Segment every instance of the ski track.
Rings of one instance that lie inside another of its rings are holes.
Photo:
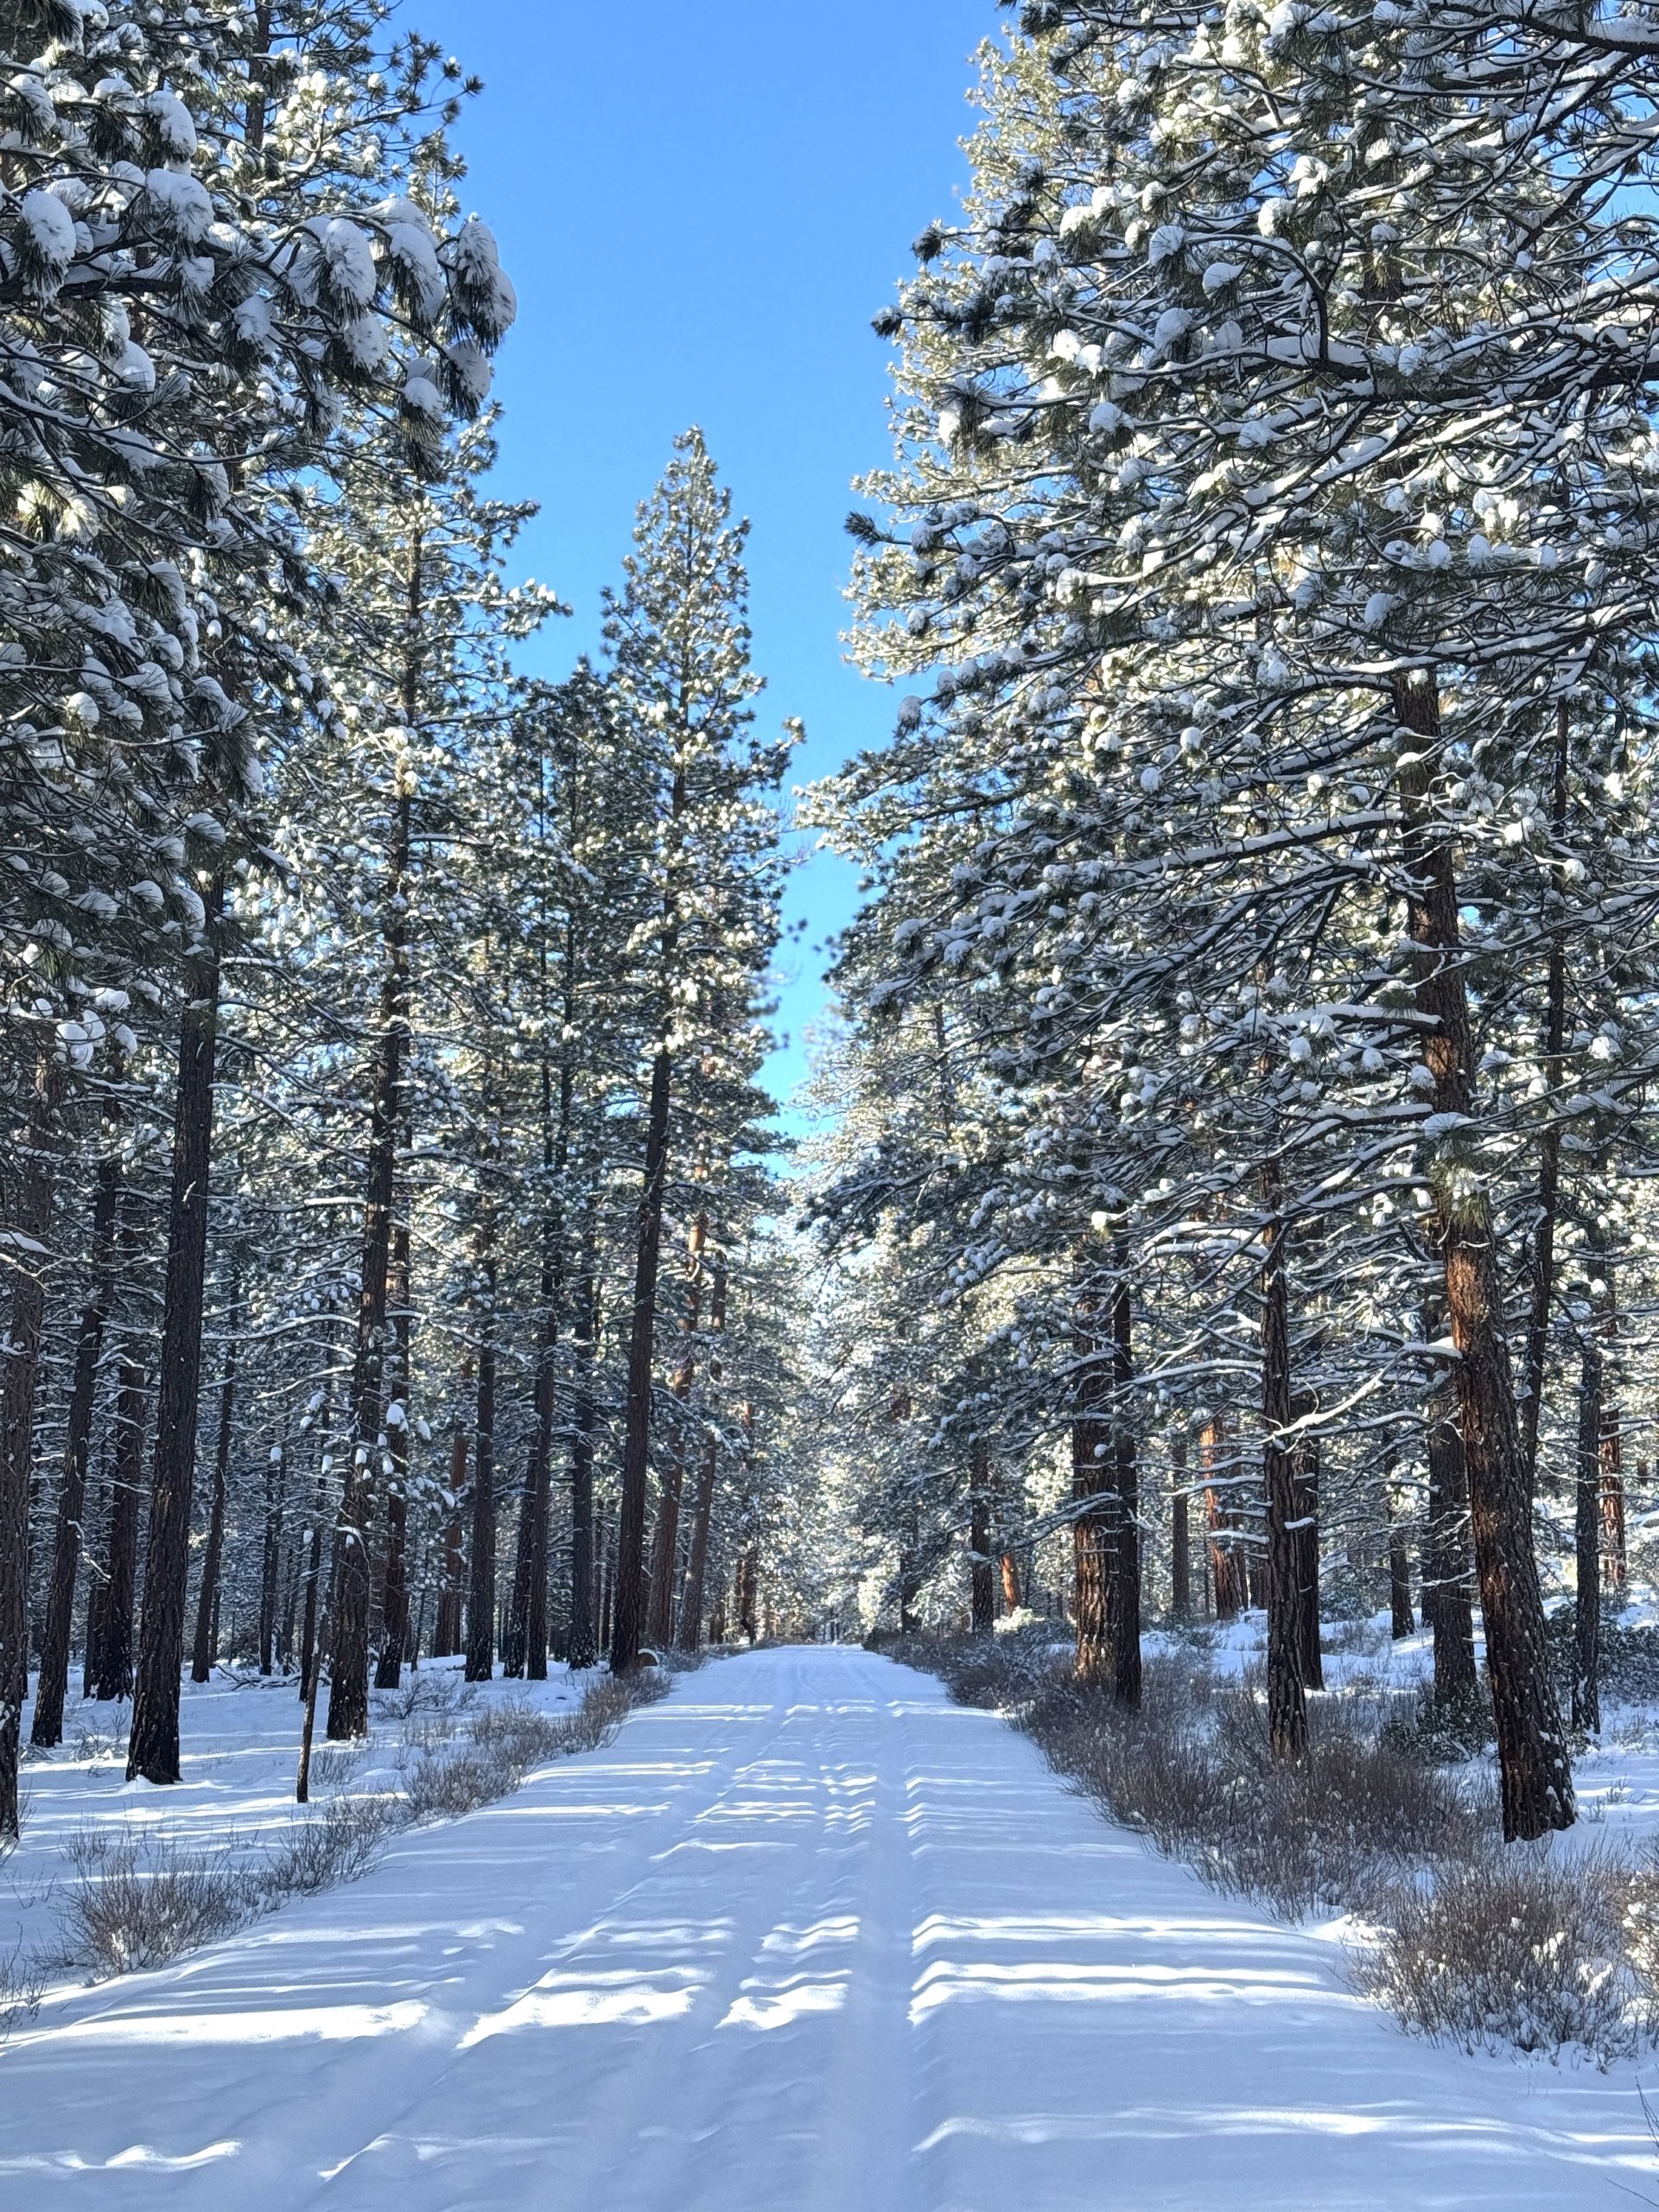
[[[378,1872],[163,1972],[52,2002],[0,2056],[0,2195],[8,2206],[177,2212],[571,2212],[596,2200],[622,2212],[1108,2212],[1109,2208],[1274,2207],[1274,2212],[1520,2212],[1659,2198],[1634,2075],[1470,2058],[1412,2041],[1344,1989],[1335,1946],[1217,1895],[1104,1822],[995,1717],[953,1707],[935,1682],[857,1649],[811,1648],[758,1653],[714,1665],[631,1719],[610,1751],[558,1764],[499,1808],[404,1839]]]

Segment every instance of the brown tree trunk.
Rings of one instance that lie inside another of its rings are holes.
[[[1601,1463],[1602,1580],[1604,1590],[1614,1594],[1625,1589],[1628,1575],[1628,1535],[1622,1458],[1622,1420],[1618,1404],[1604,1402],[1600,1459]]]
[[[1601,1581],[1601,1456],[1603,1398],[1602,1348],[1593,1326],[1584,1331],[1581,1344],[1574,1527],[1576,1578],[1573,1672],[1571,1684],[1571,1719],[1573,1728],[1587,1732],[1600,1732],[1599,1692]]]
[[[60,1743],[68,1680],[74,1600],[80,1555],[99,1366],[110,1300],[120,1185],[119,1157],[111,1150],[99,1161],[93,1207],[91,1292],[80,1317],[68,1415],[63,1473],[58,1502],[52,1572],[30,1741],[38,1748],[54,1748]]]
[[[381,1605],[381,1644],[375,1672],[375,1687],[383,1691],[398,1688],[409,1638],[408,1502],[410,1456],[410,1400],[411,1375],[410,1230],[406,1217],[394,1224],[388,1291],[392,1357],[388,1379],[387,1436],[391,1468],[387,1495],[387,1541]]]
[[[598,1337],[597,1225],[591,1206],[584,1226],[581,1274],[575,1310],[575,1368],[570,1469],[572,1510],[570,1575],[570,1620],[569,1665],[585,1671],[597,1662],[594,1484],[594,1371]]]
[[[1321,1460],[1318,1438],[1302,1437],[1291,1454],[1295,1516],[1294,1543],[1296,1568],[1297,1646],[1304,1687],[1308,1689],[1322,1689],[1324,1678],[1320,1633],[1319,1534]],[[1300,1421],[1313,1414],[1313,1401],[1304,1395],[1293,1402],[1294,1417]]]
[[[149,1522],[126,1778],[168,1786],[179,1782],[181,1681],[199,1401],[219,988],[219,934],[224,895],[223,880],[214,879],[203,931],[185,963],[166,1274]]]
[[[18,1836],[20,1821],[18,1778],[21,1756],[21,1719],[28,1693],[29,1629],[29,1513],[35,1418],[44,1321],[48,1244],[54,1185],[53,1148],[64,1077],[58,1065],[43,1058],[37,1066],[24,1160],[18,1166],[10,1322],[3,1381],[3,1430],[0,1433],[0,1841]]]
[[[758,1562],[753,1546],[747,1546],[741,1553],[737,1564],[735,1585],[735,1609],[740,1633],[745,1636],[752,1646],[759,1642],[758,1608],[759,1584]]]
[[[371,1081],[371,1115],[351,1403],[354,1443],[346,1469],[338,1530],[327,1738],[336,1742],[357,1739],[367,1735],[372,1579],[368,1538],[377,1484],[378,1459],[387,1449],[384,1431],[388,1338],[387,1322],[398,1140],[404,1117],[409,990],[407,887],[412,832],[412,793],[406,778],[400,778],[383,936],[383,968],[378,1037]],[[419,612],[419,541],[411,556],[411,623]]]
[[[465,1671],[468,1681],[487,1681],[493,1675],[496,1587],[496,1524],[494,1484],[494,1431],[497,1370],[495,1313],[497,1279],[493,1221],[486,1227],[480,1265],[483,1290],[480,1315],[471,1526],[471,1551]]]
[[[1075,1669],[1079,1681],[1109,1681],[1113,1668],[1111,1605],[1116,1545],[1110,1492],[1113,1480],[1111,1427],[1103,1414],[1110,1394],[1110,1377],[1098,1343],[1085,1317],[1073,1332],[1072,1515]],[[1087,1308],[1080,1300],[1079,1314],[1086,1317]]]
[[[1112,1414],[1114,1484],[1112,1581],[1110,1611],[1114,1697],[1126,1709],[1139,1709],[1142,1690],[1141,1539],[1139,1512],[1138,1440],[1134,1409],[1133,1294],[1127,1273],[1127,1249],[1120,1243],[1116,1255],[1117,1272],[1112,1306],[1114,1361]]]
[[[1391,1639],[1397,1641],[1413,1637],[1416,1631],[1416,1621],[1413,1605],[1409,1556],[1404,1527],[1400,1517],[1394,1482],[1396,1459],[1391,1446],[1384,1461],[1382,1497],[1388,1534]]]
[[[209,1681],[218,1648],[218,1614],[226,1512],[228,1477],[233,1432],[239,1309],[233,1284],[228,1312],[230,1332],[221,1389],[210,1525],[204,1555],[193,1649],[192,1680],[199,1684]]]
[[[1555,1106],[1564,1077],[1567,1010],[1567,944],[1560,925],[1552,930],[1548,963],[1545,1032],[1542,1042],[1543,1072],[1550,1103],[1547,1126],[1540,1139],[1537,1207],[1530,1250],[1532,1284],[1525,1356],[1525,1394],[1521,1402],[1522,1448],[1529,1505],[1535,1492],[1538,1441],[1554,1285],[1554,1244],[1559,1211],[1561,1133]],[[1564,845],[1567,822],[1570,717],[1567,702],[1559,702],[1551,823],[1556,848]]]
[[[1268,1529],[1268,1688],[1269,1739],[1275,1758],[1300,1762],[1309,1749],[1296,1535],[1297,1501],[1293,1446],[1288,1434],[1294,1417],[1284,1225],[1277,1173],[1269,1173],[1265,1185],[1268,1217],[1263,1233],[1267,1255],[1263,1270],[1262,1368],[1265,1490]]]
[[[970,1471],[970,1626],[975,1637],[990,1637],[995,1624],[995,1564],[992,1547],[992,1479],[989,1446],[983,1439],[973,1440]]]
[[[1002,1599],[1006,1613],[1012,1614],[1019,1610],[1022,1603],[1021,1584],[1018,1560],[1013,1550],[1005,1549],[1001,1555],[1001,1572]]]
[[[1429,1471],[1428,1507],[1424,1552],[1423,1610],[1433,1632],[1434,1695],[1442,1702],[1464,1700],[1478,1688],[1471,1592],[1471,1552],[1468,1520],[1468,1493],[1461,1435],[1457,1426],[1456,1388],[1448,1372],[1429,1394],[1425,1415],[1425,1444]],[[1424,1312],[1424,1340],[1436,1342],[1445,1317],[1430,1307]]]
[[[677,1568],[684,1463],[686,1411],[696,1382],[709,1220],[701,1212],[694,1220],[687,1239],[687,1288],[682,1325],[680,1357],[670,1387],[681,1412],[679,1422],[671,1438],[662,1477],[652,1559],[645,1632],[649,1642],[660,1649],[671,1641],[678,1591]]]
[[[645,1531],[652,1423],[656,1313],[669,1149],[669,1122],[672,1083],[672,1057],[665,1041],[655,1054],[648,1116],[645,1174],[636,1225],[636,1263],[627,1382],[626,1421],[618,1541],[611,1659],[613,1673],[628,1673],[637,1662],[645,1626]]]
[[[467,1484],[470,1437],[466,1425],[457,1417],[452,1430],[449,1472],[450,1510],[445,1526],[442,1571],[434,1644],[434,1656],[440,1658],[454,1656],[462,1650],[462,1611],[465,1581],[464,1534],[462,1503]],[[463,1366],[462,1382],[471,1376],[471,1362]]]
[[[1475,1069],[1460,935],[1455,855],[1433,804],[1440,716],[1433,685],[1420,682],[1399,686],[1398,719],[1422,741],[1401,761],[1400,791],[1405,815],[1404,856],[1411,878],[1409,922],[1418,1009],[1435,1025],[1423,1040],[1425,1061],[1434,1080],[1433,1109],[1443,1129],[1432,1173],[1435,1228],[1443,1261],[1447,1306],[1459,1359],[1456,1372],[1473,1537],[1498,1746],[1504,1832],[1508,1840],[1527,1840],[1573,1825],[1575,1811],[1567,1750],[1548,1667],[1544,1612],[1533,1541],[1530,1489],[1503,1325],[1503,1294],[1491,1209],[1461,1132],[1475,1124]]]
[[[267,1679],[274,1674],[276,1653],[286,1465],[285,1447],[273,1446],[267,1465],[265,1509],[262,1550],[258,1634],[260,1675]]]
[[[1188,1444],[1185,1432],[1173,1439],[1171,1515],[1172,1613],[1176,1620],[1186,1620],[1192,1615],[1192,1562],[1188,1471]]]
[[[685,1585],[680,1601],[677,1642],[680,1648],[692,1651],[701,1648],[708,1560],[719,1462],[719,1440],[712,1419],[707,1425],[701,1451],[698,1481],[694,1502]],[[710,1329],[717,1346],[727,1328],[728,1278],[724,1255],[717,1250],[711,1262]],[[711,1354],[709,1370],[711,1394],[724,1377],[718,1353]],[[753,1439],[753,1408],[745,1405],[741,1415],[747,1435]]]
[[[308,1726],[315,1720],[315,1680],[321,1660],[318,1647],[322,1571],[323,1529],[327,1507],[327,1476],[319,1469],[311,1525],[306,1541],[305,1591],[301,1633],[301,1662],[299,1672],[299,1695],[308,1712]]]
[[[1205,1426],[1200,1435],[1200,1459],[1205,1479],[1205,1506],[1209,1560],[1215,1616],[1218,1621],[1234,1619],[1243,1607],[1245,1594],[1243,1565],[1234,1541],[1234,1516],[1230,1506],[1223,1503],[1223,1491],[1215,1479],[1229,1438],[1224,1416],[1218,1415]],[[1228,1477],[1227,1496],[1231,1496],[1231,1477]]]
[[[93,1693],[100,1702],[121,1701],[130,1695],[133,1685],[134,1614],[139,1523],[149,1404],[143,1339],[135,1330],[124,1332],[118,1387],[105,1586],[99,1624],[99,1660]],[[122,1245],[124,1270],[129,1281],[142,1238],[142,1221],[137,1199],[130,1194],[124,1209]]]

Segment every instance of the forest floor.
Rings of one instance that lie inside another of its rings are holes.
[[[760,1651],[709,1668],[628,1720],[609,1749],[553,1764],[513,1797],[459,1821],[404,1833],[365,1879],[291,1907],[168,1969],[49,1999],[0,2055],[0,2189],[19,2205],[354,2212],[992,2212],[1274,2207],[1274,2212],[1495,2212],[1659,2202],[1659,2171],[1633,2064],[1607,2071],[1467,2056],[1409,2038],[1346,1986],[1340,1928],[1289,1928],[1215,1892],[1101,1818],[1052,1775],[1033,1745],[992,1713],[953,1706],[938,1683],[856,1649]]]

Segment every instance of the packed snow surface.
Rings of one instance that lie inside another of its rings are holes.
[[[0,2194],[16,2205],[351,2212],[559,2212],[598,2203],[621,2212],[1093,2212],[1222,2204],[1287,2212],[1616,2206],[1659,2191],[1633,2076],[1468,2058],[1412,2040],[1344,1988],[1338,1945],[1221,1897],[1104,1821],[1049,1773],[1033,1747],[993,1715],[955,1707],[933,1681],[855,1649],[764,1651],[712,1666],[631,1719],[609,1751],[557,1763],[513,1799],[454,1825],[408,1834],[368,1879],[283,1913],[170,1970],[54,1999],[0,2057]]]

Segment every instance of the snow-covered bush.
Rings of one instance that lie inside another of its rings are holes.
[[[1389,1899],[1379,1937],[1353,1963],[1356,1986],[1389,2006],[1408,2028],[1474,2051],[1512,2049],[1551,2055],[1578,2049],[1604,2065],[1634,2055],[1650,2042],[1656,2024],[1650,1905],[1656,1878],[1650,1868],[1638,1874],[1613,1855],[1559,1855],[1534,1850],[1522,1854],[1484,1853],[1469,1863],[1437,1868],[1432,1885],[1402,1885]]]

